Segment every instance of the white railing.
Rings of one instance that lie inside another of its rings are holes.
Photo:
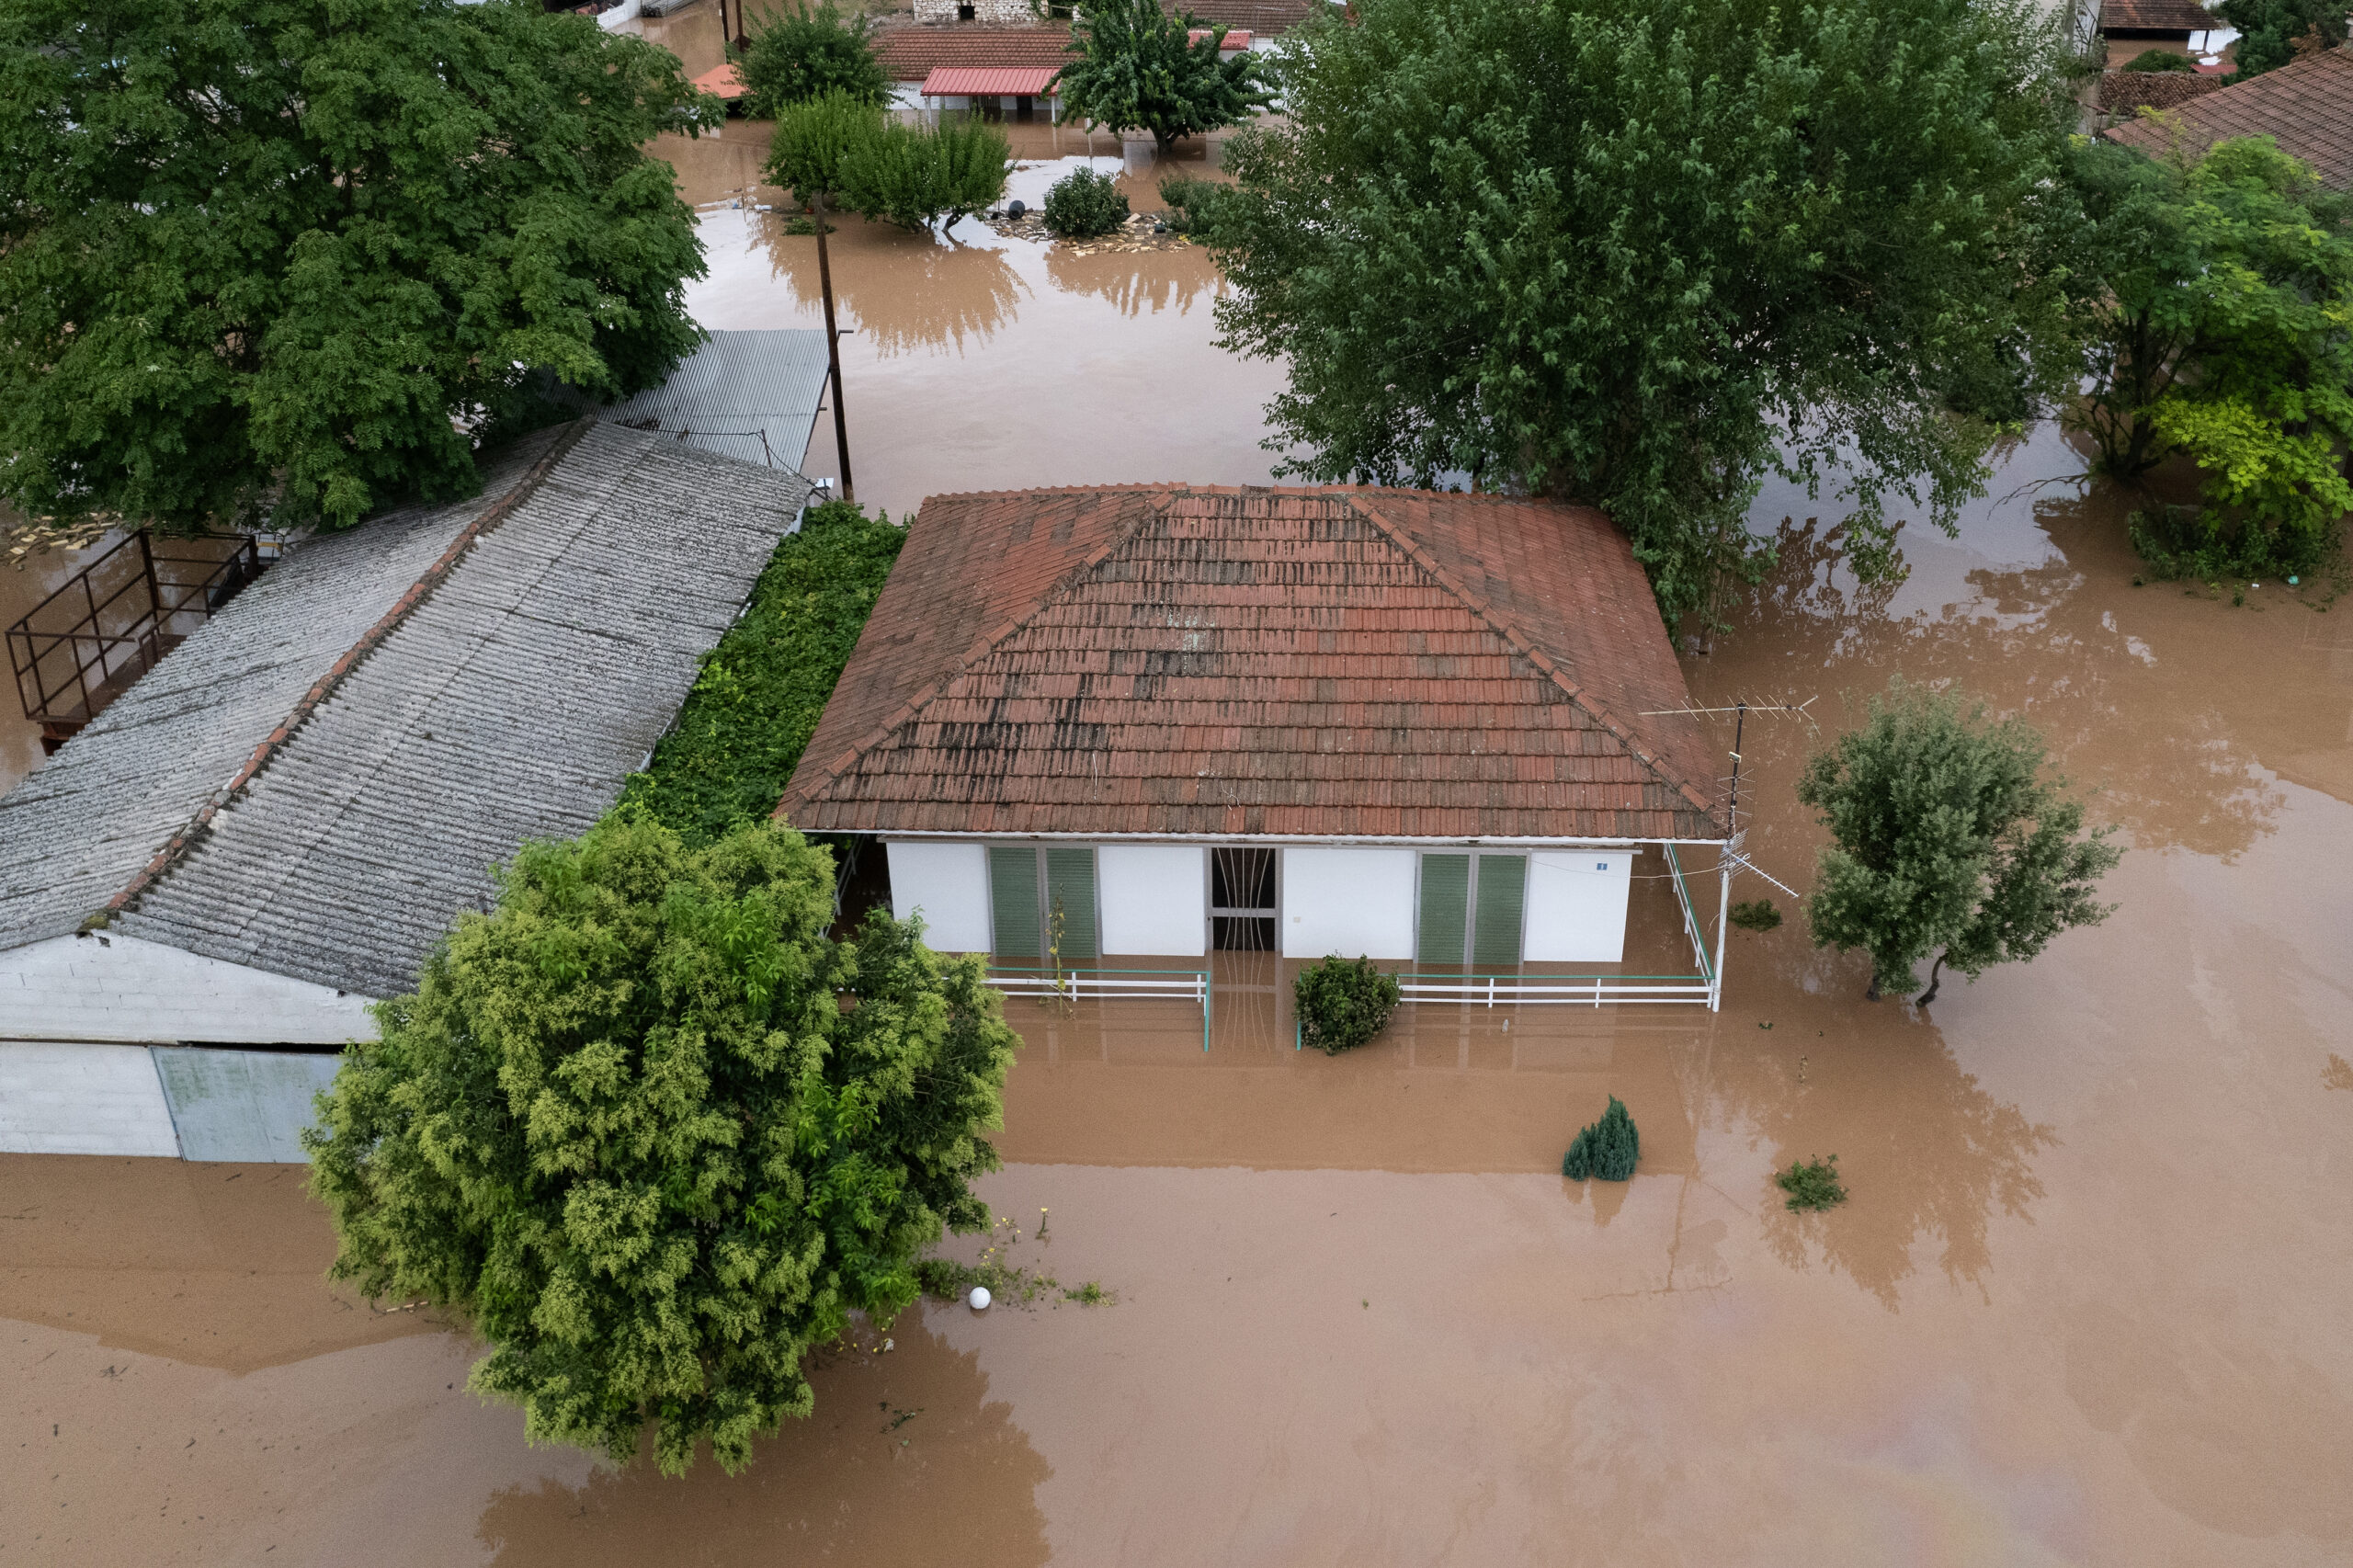
[[[1450,1002],[1492,1007],[1500,1005],[1585,1005],[1597,1007],[1607,1003],[1673,1003],[1707,1005],[1713,992],[1705,975],[1628,976],[1512,975],[1427,977],[1401,974],[1397,978],[1404,1001]]]
[[[1209,1050],[1213,1001],[1211,976],[1209,971],[1065,969],[1060,971],[1004,969],[989,971],[985,983],[1008,995],[1065,1000],[1161,997],[1198,1003],[1203,1010],[1203,1051]]]

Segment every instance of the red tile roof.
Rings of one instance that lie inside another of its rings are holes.
[[[2161,121],[2142,118],[2113,128],[2106,133],[2111,140],[2160,154],[2176,146],[2200,153],[2220,140],[2254,135],[2271,135],[2281,149],[2314,165],[2324,185],[2336,190],[2353,190],[2353,49],[2342,46],[2299,58],[2273,70],[2200,97],[2168,112]]]
[[[1340,8],[1329,0],[1162,0],[1163,9],[1170,14],[1189,13],[1196,20],[1270,36],[1280,36],[1320,10],[1336,12]]]
[[[1048,95],[1060,73],[1060,68],[951,67],[936,67],[924,80],[921,89],[922,96],[1035,97]]]
[[[747,89],[734,62],[721,65],[693,79],[692,85],[701,90],[712,93],[723,100],[732,100],[743,97]]]
[[[1646,579],[1623,536],[1597,511],[1542,502],[1390,490],[1131,487],[938,496],[926,501],[779,810],[804,830],[958,833],[1547,838],[1721,839],[1716,751],[1694,718],[1656,713],[1689,700]]]
[[[2189,34],[2228,26],[2195,0],[2103,0],[2098,30],[2109,35]]]
[[[922,82],[939,67],[1038,69],[1060,69],[1071,63],[1069,30],[1064,27],[1008,28],[974,25],[913,26],[889,28],[872,34],[876,55],[893,81]]]

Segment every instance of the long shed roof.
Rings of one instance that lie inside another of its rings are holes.
[[[2160,155],[2175,148],[2199,155],[2222,140],[2258,135],[2272,136],[2280,149],[2313,165],[2324,187],[2339,191],[2353,190],[2353,47],[2342,46],[2310,55],[2184,103],[2158,118],[2139,118],[2107,131],[2108,138]]]
[[[1646,579],[1623,536],[1597,511],[1544,502],[1393,490],[1139,487],[940,496],[926,500],[779,810],[803,829],[946,834],[1459,838],[1722,839],[1713,749],[1687,707],[1687,691]]]
[[[0,802],[0,949],[71,932],[101,913],[127,933],[201,955],[374,996],[404,989],[458,913],[491,896],[490,869],[528,839],[575,834],[596,820],[659,736],[811,488],[799,474],[722,458],[654,434],[600,423],[540,433],[486,463],[483,494],[458,505],[402,508],[297,548],[165,658]]]

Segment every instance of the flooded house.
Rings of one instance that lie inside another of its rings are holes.
[[[1621,533],[1598,511],[1528,499],[1374,489],[1129,487],[936,496],[926,501],[779,810],[798,826],[880,842],[895,913],[922,918],[935,948],[993,954],[995,971],[1187,959],[1233,949],[1404,961],[1433,994],[1500,981],[1524,1000],[1550,985],[1600,1001],[1717,1002],[1724,886],[1709,888],[1716,951],[1684,875],[1721,873],[1729,835],[1719,755],[1701,732],[1644,574]],[[1630,895],[1637,881],[1674,892],[1687,976],[1625,973]]]
[[[494,900],[493,868],[528,839],[574,835],[593,824],[651,751],[813,489],[795,470],[756,460],[795,424],[804,444],[815,386],[772,433],[743,416],[707,419],[714,443],[749,449],[755,459],[723,455],[670,427],[698,410],[719,415],[725,349],[714,362],[608,417],[543,430],[485,460],[482,494],[456,504],[402,506],[295,547],[142,676],[0,802],[0,1040],[169,1045],[199,1042],[333,1048],[374,1032],[368,1002],[412,988],[420,966],[460,914]]]

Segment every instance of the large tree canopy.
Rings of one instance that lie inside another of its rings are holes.
[[[498,412],[535,367],[597,392],[625,392],[657,381],[699,335],[683,307],[683,281],[702,272],[699,246],[670,168],[640,150],[655,132],[716,124],[717,102],[693,90],[667,51],[518,0],[14,0],[0,10],[0,495],[36,517],[109,513],[182,527],[233,520],[267,501],[283,519],[349,524],[376,502],[404,493],[461,494],[475,483],[469,437],[450,422]]]
[[[413,995],[379,1005],[381,1041],[352,1046],[306,1148],[341,1241],[335,1271],[374,1296],[418,1294],[459,1312],[492,1347],[472,1386],[524,1406],[531,1437],[588,1446],[627,1464],[650,1422],[661,1468],[682,1473],[703,1440],[730,1471],[749,1461],[752,1437],[813,1408],[803,1358],[841,1332],[852,1309],[886,1320],[915,1299],[915,1257],[948,1227],[984,1229],[989,1218],[968,1181],[997,1162],[981,1130],[997,1124],[1014,1040],[975,959],[943,960],[920,945],[915,929],[878,910],[850,943],[828,940],[835,884],[826,853],[763,821],[691,852],[666,827],[612,816],[574,844],[528,846],[506,876],[495,914],[465,917]]]
[[[1755,562],[1742,513],[1769,469],[1813,483],[1842,468],[1859,565],[1884,562],[1896,498],[1906,495],[1940,522],[1982,482],[1983,419],[2022,417],[2062,328],[2067,278],[2044,257],[2068,203],[2052,181],[2072,110],[2052,32],[2018,0],[1365,0],[1356,26],[1312,24],[1279,78],[1290,124],[1241,131],[1227,150],[1241,187],[1211,224],[1235,290],[1218,309],[1231,347],[1285,358],[1290,385],[1269,410],[1293,471],[1315,477],[1524,488],[1604,506],[1630,533],[1670,617],[1703,605],[1722,573]]]
[[[1182,138],[1240,123],[1270,103],[1260,56],[1245,50],[1229,60],[1220,58],[1228,29],[1183,12],[1165,12],[1157,0],[1108,0],[1082,7],[1070,48],[1079,58],[1063,71],[1060,85],[1064,117],[1118,131],[1149,130],[1163,153]]]

